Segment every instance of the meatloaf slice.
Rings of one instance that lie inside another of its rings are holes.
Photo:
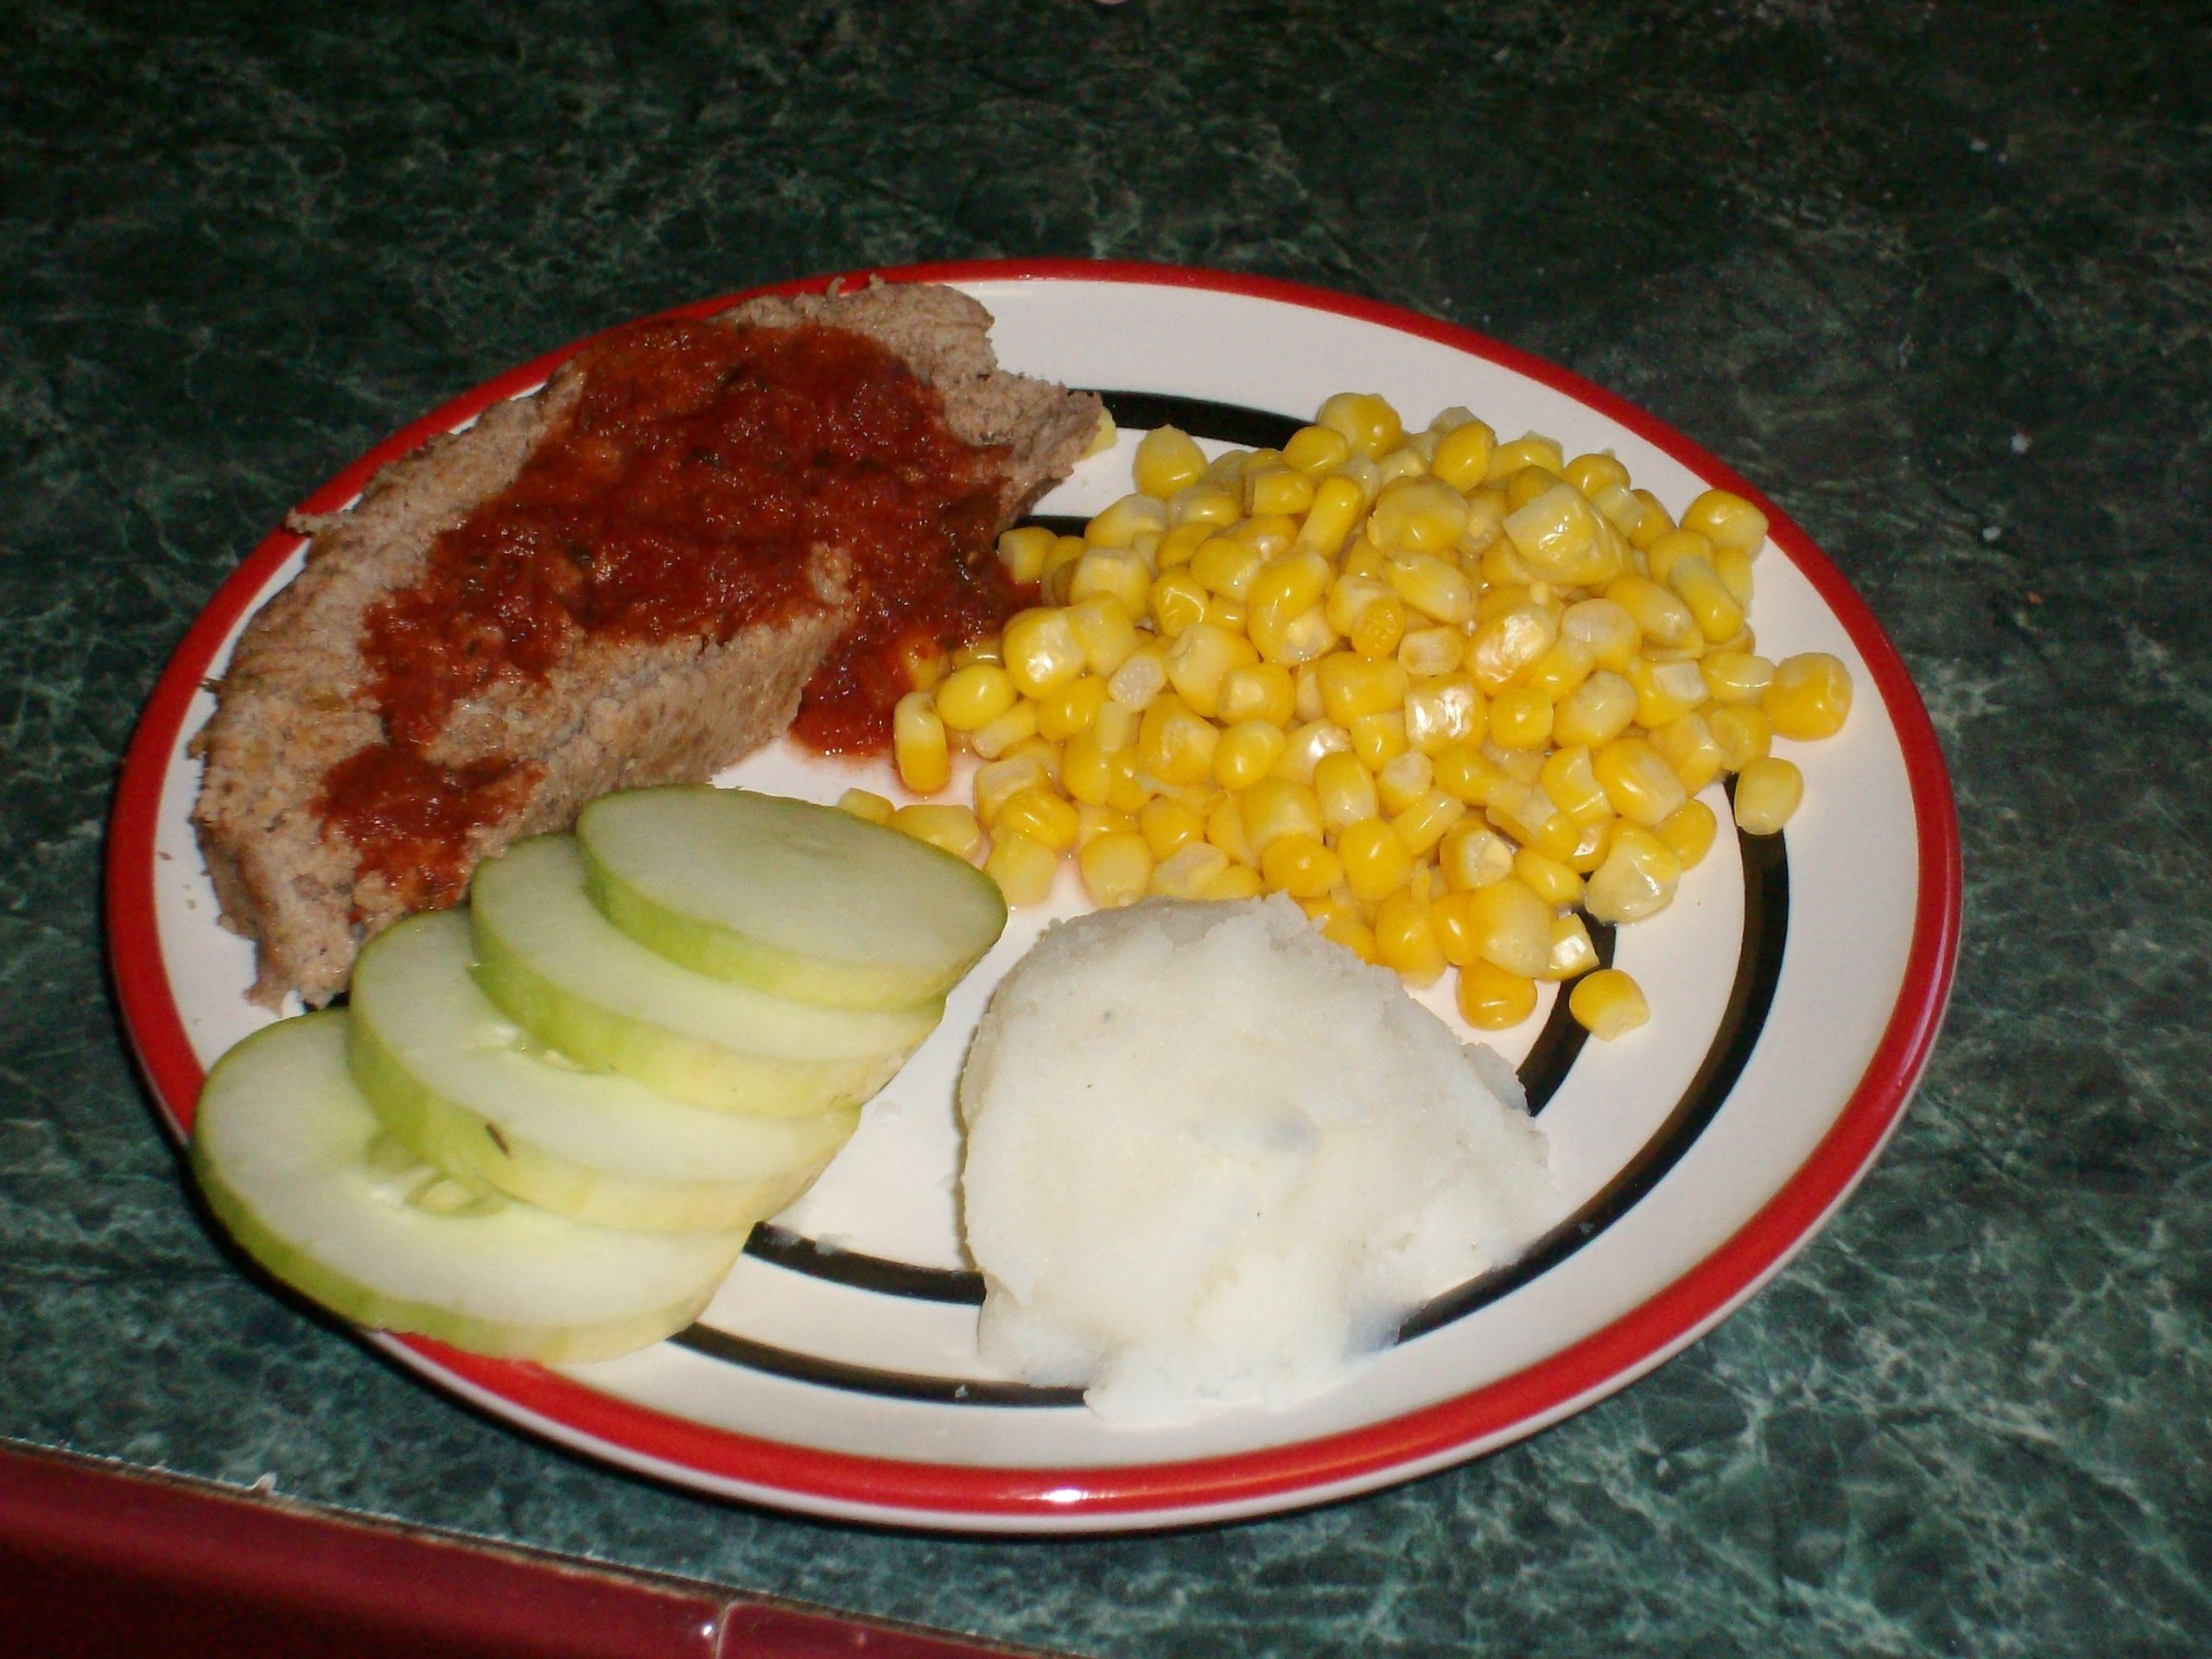
[[[194,744],[207,764],[194,820],[227,926],[257,942],[258,972],[250,998],[274,1008],[292,990],[318,1007],[343,988],[360,943],[414,905],[325,814],[321,794],[333,769],[384,742],[387,735],[362,641],[372,609],[423,580],[434,543],[510,485],[580,396],[582,371],[571,365],[537,394],[495,406],[470,427],[384,469],[347,512],[295,523],[310,537],[304,569],[249,623],[216,690],[217,709]],[[520,836],[567,828],[585,803],[613,788],[702,779],[785,730],[804,689],[848,624],[852,608],[844,550],[815,547],[805,575],[816,604],[722,639],[696,633],[650,642],[588,637],[543,677],[503,678],[454,707],[421,755],[440,767],[497,774],[465,845],[468,865]],[[1005,448],[997,522],[1008,524],[1071,467],[1097,426],[1096,398],[999,370],[988,337],[989,313],[957,290],[917,284],[874,285],[850,294],[752,300],[716,319],[731,326],[783,328],[811,324],[865,335],[891,350],[941,396],[946,424],[968,444]]]

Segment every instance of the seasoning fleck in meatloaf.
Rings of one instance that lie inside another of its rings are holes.
[[[258,972],[250,998],[274,1008],[293,990],[317,1007],[343,989],[359,945],[400,915],[454,898],[374,868],[378,855],[334,823],[325,790],[335,767],[393,747],[365,640],[370,620],[424,581],[435,543],[515,482],[528,459],[578,405],[586,371],[571,365],[537,394],[493,407],[472,427],[385,468],[349,511],[293,524],[311,537],[304,570],[252,619],[216,690],[217,711],[194,744],[207,766],[194,820],[227,926],[257,942]],[[449,776],[490,780],[471,800],[474,822],[454,840],[460,871],[520,836],[568,828],[583,804],[614,788],[703,779],[786,729],[804,688],[858,611],[852,562],[840,545],[817,543],[805,556],[809,601],[721,639],[712,628],[652,639],[580,634],[543,673],[499,676],[440,713],[440,728],[411,752]],[[1073,467],[1097,427],[1096,397],[998,370],[983,307],[951,289],[878,284],[844,295],[754,299],[715,320],[732,327],[803,330],[810,325],[867,337],[888,349],[941,398],[944,423],[961,442],[1001,450],[995,530],[1009,523]]]

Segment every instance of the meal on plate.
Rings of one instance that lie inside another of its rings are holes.
[[[1544,1146],[1510,1066],[1487,1048],[1462,1043],[1390,975],[1326,941],[1286,897],[1215,905],[1158,900],[1057,924],[1001,983],[979,1029],[959,1087],[967,1141],[961,1190],[967,1243],[988,1286],[978,1338],[984,1359],[1031,1382],[1084,1386],[1087,1404],[1111,1421],[1177,1421],[1224,1405],[1283,1405],[1335,1384],[1426,1299],[1518,1255],[1560,1216]]]
[[[226,924],[257,943],[256,1000],[273,1007],[294,990],[318,1007],[340,990],[360,943],[400,916],[456,902],[477,860],[522,836],[569,827],[585,802],[618,787],[704,779],[791,724],[827,749],[866,746],[885,735],[908,652],[962,644],[996,626],[1015,602],[991,538],[1070,468],[1098,429],[1096,397],[997,370],[983,308],[952,289],[911,283],[820,297],[755,299],[707,321],[646,321],[591,344],[535,396],[496,405],[472,427],[385,469],[349,511],[312,521],[306,569],[253,619],[217,689],[218,710],[197,741],[207,766],[194,820]]]
[[[1429,1294],[1518,1254],[1557,1217],[1543,1143],[1503,1061],[1457,1039],[1405,993],[1455,969],[1458,1011],[1485,1029],[1526,1019],[1548,980],[1592,1033],[1618,1037],[1649,1017],[1641,988],[1601,961],[1590,928],[1655,914],[1719,833],[1707,786],[1731,779],[1736,826],[1770,834],[1796,809],[1802,779],[1771,744],[1838,729],[1852,685],[1832,656],[1761,656],[1747,616],[1764,516],[1732,493],[1707,490],[1675,518],[1613,458],[1497,435],[1463,409],[1411,434],[1379,396],[1332,396],[1280,449],[1208,454],[1171,427],[1137,443],[1131,493],[1071,535],[1014,523],[1102,431],[1097,397],[997,369],[982,307],[950,289],[902,284],[635,325],[594,341],[536,393],[387,468],[347,512],[312,521],[306,567],[248,626],[218,689],[194,821],[226,923],[257,943],[257,1002],[347,1003],[263,1030],[214,1065],[199,1104],[192,1165],[215,1214],[270,1270],[351,1319],[499,1355],[577,1361],[645,1346],[696,1316],[759,1222],[814,1181],[1020,906],[1077,882],[1097,910],[1054,930],[997,989],[960,1085],[966,1239],[988,1284],[981,1351],[1016,1376],[1079,1385],[1105,1416],[1147,1421],[1324,1389]],[[707,777],[788,729],[820,751],[874,757],[910,798],[855,787],[834,807],[705,785]]]

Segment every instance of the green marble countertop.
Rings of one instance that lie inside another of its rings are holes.
[[[2184,1654],[2212,1643],[2212,600],[2202,543],[2212,490],[2212,30],[2202,5],[1707,3],[942,3],[310,5],[56,2],[0,17],[0,1433],[489,1535],[1096,1654]],[[134,714],[195,610],[283,509],[381,435],[499,368],[661,305],[815,270],[993,254],[1090,254],[1208,264],[1320,283],[1465,322],[1576,369],[1673,422],[1768,490],[1829,551],[1891,631],[1924,691],[1954,770],[1966,847],[1967,937],[1948,1029],[1888,1155],[1826,1234],[1739,1315],[1621,1396],[1484,1462],[1320,1511],[1199,1533],[1065,1543],[952,1541],[822,1525],[694,1498],[576,1460],[453,1406],[236,1273],[200,1229],[136,1080],[105,991],[97,899],[105,813]]]

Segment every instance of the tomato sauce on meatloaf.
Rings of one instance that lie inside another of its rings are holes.
[[[567,421],[533,453],[513,483],[436,538],[422,579],[374,607],[363,622],[363,656],[386,738],[333,766],[321,786],[321,811],[416,909],[456,903],[465,890],[469,831],[502,818],[531,781],[529,761],[445,767],[425,755],[455,710],[504,678],[542,679],[584,639],[656,642],[694,635],[716,643],[822,604],[807,575],[816,549],[839,547],[849,559],[852,621],[807,687],[794,731],[817,750],[848,753],[881,746],[915,645],[953,648],[998,626],[1022,600],[989,551],[1006,476],[1006,450],[967,443],[948,426],[940,395],[881,343],[825,326],[740,329],[699,321],[658,321],[619,330],[582,354],[582,389]]]

